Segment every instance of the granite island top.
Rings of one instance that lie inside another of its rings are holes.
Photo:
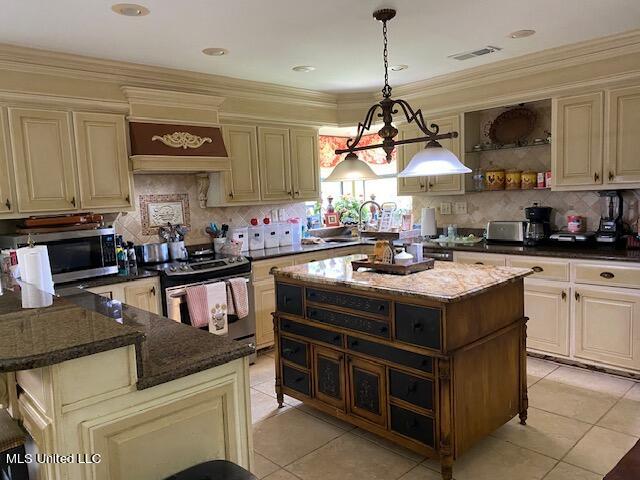
[[[147,388],[214,367],[253,353],[253,347],[188,326],[149,312],[78,289],[78,293],[61,298],[40,291],[29,285],[15,285],[3,277],[3,291],[0,297],[0,373],[42,367],[128,345],[135,345],[139,389]],[[23,308],[23,299],[27,296],[47,306],[36,308]]]
[[[532,273],[530,269],[507,267],[499,267],[436,261],[433,269],[407,275],[384,274],[361,268],[359,271],[352,271],[351,260],[366,258],[362,255],[351,255],[277,269],[273,272],[276,277],[351,288],[355,290],[386,293],[404,297],[421,298],[443,302],[454,302],[482,292],[493,287],[517,280]]]

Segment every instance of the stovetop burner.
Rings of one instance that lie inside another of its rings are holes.
[[[144,269],[159,271],[168,276],[186,275],[198,273],[206,273],[210,272],[220,276],[224,276],[226,270],[231,269],[237,270],[240,267],[246,266],[247,270],[250,271],[250,262],[246,257],[242,256],[216,255],[208,252],[205,254],[193,256],[185,260],[176,261],[152,265],[144,265]]]

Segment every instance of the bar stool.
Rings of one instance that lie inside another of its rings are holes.
[[[26,463],[15,463],[17,459],[24,462],[25,453],[25,444],[27,436],[18,423],[11,417],[5,409],[0,410],[0,480],[30,480]]]
[[[206,462],[189,468],[181,472],[175,474],[164,480],[258,480],[255,476],[243,468],[231,462],[224,460],[215,460]]]

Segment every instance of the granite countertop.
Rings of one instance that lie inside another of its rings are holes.
[[[61,298],[40,291],[29,285],[18,286],[3,277],[3,293],[0,297],[0,372],[16,371],[46,366],[128,345],[135,345],[139,389],[147,388],[214,367],[253,353],[253,347],[209,333],[101,296],[78,290],[77,294]],[[49,305],[38,308],[23,308],[23,292]]]
[[[277,269],[274,276],[331,285],[347,287],[357,290],[387,293],[403,297],[422,298],[443,302],[454,302],[482,292],[490,288],[515,280],[533,273],[530,269],[476,265],[436,261],[433,269],[404,276],[379,273],[364,269],[354,272],[351,265],[351,260],[362,259],[364,255],[351,255],[320,261]]]
[[[159,276],[160,272],[152,270],[147,270],[142,267],[138,267],[137,271],[123,275],[119,274],[109,275],[85,279],[64,283],[56,284],[56,289],[83,288],[92,288],[102,286],[134,281],[147,278]]]
[[[265,249],[261,250],[251,250],[243,254],[252,261],[258,261],[277,257],[300,254],[323,250],[335,249],[368,243],[357,238],[355,238],[351,241],[329,242],[317,244],[311,244],[296,246],[289,246]]]
[[[640,250],[629,250],[625,248],[620,248],[590,244],[586,245],[562,243],[557,245],[551,244],[532,246],[528,246],[513,244],[486,243],[485,241],[472,245],[443,244],[416,239],[416,242],[422,243],[424,250],[446,250],[515,255],[542,256],[575,259],[634,262],[640,262]],[[404,245],[412,241],[405,241]]]

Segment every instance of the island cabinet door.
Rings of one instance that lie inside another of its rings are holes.
[[[379,425],[386,427],[386,421],[387,417],[386,408],[386,375],[384,367],[355,357],[347,356],[348,370],[349,396],[349,413],[363,418]]]
[[[318,346],[314,346],[314,355],[313,362],[315,389],[315,393],[316,399],[344,411],[346,407],[344,356],[342,352]]]

